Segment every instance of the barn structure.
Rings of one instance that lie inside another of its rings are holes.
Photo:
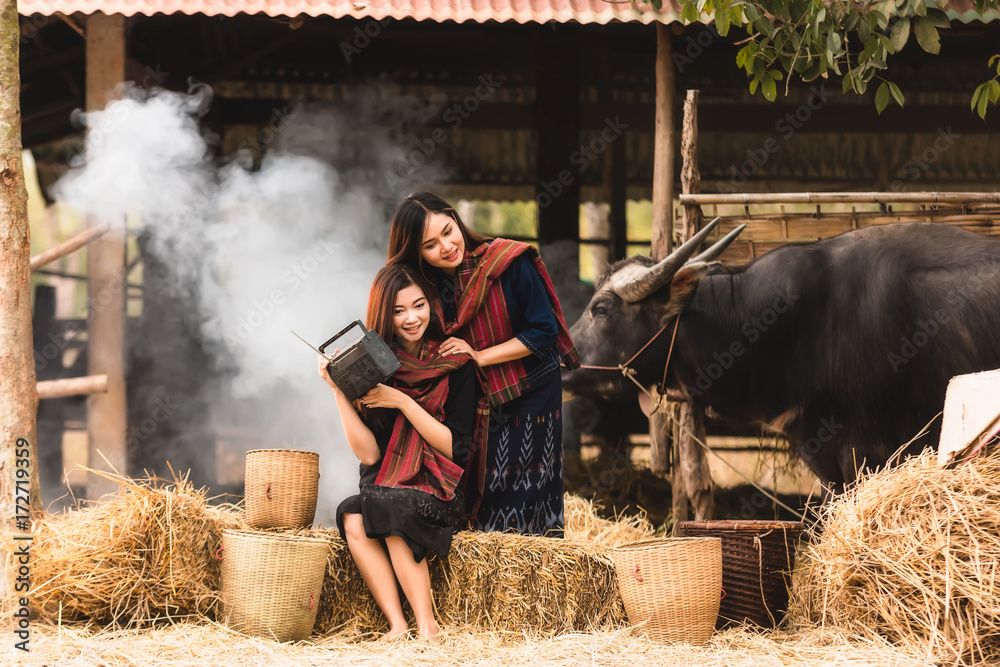
[[[974,86],[988,77],[986,61],[1000,43],[997,15],[977,16],[969,0],[950,1],[940,56],[928,56],[913,43],[892,61],[891,77],[906,94],[906,106],[877,114],[870,98],[841,94],[839,83],[796,84],[774,104],[749,94],[744,74],[733,64],[739,36],[721,37],[707,24],[682,25],[678,5],[598,0],[464,0],[447,3],[416,0],[26,0],[20,3],[23,143],[35,153],[43,190],[53,183],[82,145],[82,129],[74,120],[74,109],[102,109],[121,83],[186,91],[193,81],[207,83],[215,95],[203,126],[220,138],[215,145],[219,159],[245,148],[259,161],[284,118],[302,103],[339,104],[374,82],[439,106],[429,118],[401,120],[416,138],[399,171],[429,160],[443,167],[438,189],[454,200],[535,201],[538,221],[529,237],[543,244],[570,240],[581,252],[603,248],[605,261],[651,247],[659,253],[679,234],[680,132],[684,91],[699,89],[697,162],[703,193],[819,191],[995,191],[1000,173],[1000,115],[991,112],[984,121],[969,113],[968,102]],[[143,290],[110,290],[143,259],[109,236],[90,242],[86,275],[51,277],[87,280],[91,299],[113,292],[107,305],[88,320],[86,340],[66,336],[83,323],[57,318],[53,288],[41,285],[35,294],[36,353],[46,358],[45,346],[77,350],[74,365],[52,364],[38,370],[41,381],[76,376],[106,376],[106,384],[55,390],[40,405],[40,447],[49,485],[61,475],[60,443],[67,424],[87,429],[91,452],[100,449],[122,469],[137,471],[149,463],[127,445],[127,434],[155,408],[142,398],[140,376],[166,364],[129,357],[129,336],[164,336],[174,341],[173,354],[195,357],[205,353],[172,320],[156,287],[156,266],[145,266]],[[791,237],[777,210],[775,222],[733,253],[754,254],[753,242],[782,243],[827,235],[826,228],[803,224]],[[627,202],[654,201],[653,238],[628,231]],[[189,463],[200,482],[215,483],[213,456]],[[200,437],[210,451],[218,433],[172,434],[160,430],[158,438]],[[107,481],[92,475],[85,494],[93,497],[109,489]],[[583,203],[601,203],[591,224],[580,225]],[[141,315],[127,319],[126,300],[144,301]],[[90,466],[104,466],[92,453]]]

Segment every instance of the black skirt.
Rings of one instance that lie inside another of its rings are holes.
[[[367,537],[374,539],[396,536],[402,538],[412,551],[416,562],[422,562],[429,550],[441,557],[446,556],[450,548],[453,534],[463,522],[465,509],[464,497],[459,493],[450,501],[441,500],[432,494],[414,489],[382,487],[370,483],[362,486],[359,494],[345,499],[337,508],[337,521],[341,536],[346,540],[342,514],[361,514]]]

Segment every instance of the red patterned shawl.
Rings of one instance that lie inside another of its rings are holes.
[[[483,413],[484,401],[480,401],[467,466],[474,474],[463,476],[463,469],[428,444],[401,412],[396,418],[388,446],[375,482],[379,486],[413,488],[433,494],[443,500],[451,500],[459,483],[465,488],[466,504],[477,510],[483,486],[482,454],[485,450],[488,412]],[[448,375],[472,359],[463,355],[440,356],[437,352],[440,343],[425,341],[417,357],[394,345],[393,350],[402,365],[390,381],[393,386],[414,399],[436,420],[444,421],[444,408],[449,389]],[[476,488],[470,488],[472,477],[477,478],[478,494]]]
[[[478,351],[513,339],[507,305],[499,278],[519,254],[528,253],[541,277],[558,323],[557,349],[568,369],[579,368],[578,354],[569,333],[554,286],[536,249],[524,243],[499,238],[467,251],[462,263],[456,271],[456,290],[460,295],[457,305],[457,319],[444,325],[447,335],[457,334]],[[526,373],[520,359],[483,368],[487,378],[487,393],[490,403],[496,407],[522,394],[526,381]],[[445,322],[441,305],[436,303],[437,313],[440,321]]]

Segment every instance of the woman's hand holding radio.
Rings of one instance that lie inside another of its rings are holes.
[[[319,354],[317,358],[318,364],[318,371],[320,376],[335,393],[340,391],[339,387],[334,382],[328,371],[328,367],[331,361],[326,357]],[[332,357],[336,355],[338,351],[334,351]]]
[[[368,407],[377,408],[403,409],[413,402],[411,398],[397,389],[380,383],[364,395],[361,399],[362,404]]]

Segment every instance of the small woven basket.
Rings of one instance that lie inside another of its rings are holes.
[[[222,542],[221,592],[223,619],[229,627],[249,635],[271,638],[281,642],[303,640],[311,634],[315,622],[331,544],[325,539],[237,530],[223,530]]]
[[[247,451],[245,469],[245,506],[247,523],[251,528],[264,529],[276,528],[287,529],[297,529],[311,526],[314,520],[319,481],[318,454],[314,452],[282,449],[263,449]]]
[[[722,564],[721,543],[718,538],[656,538],[623,544],[613,551],[620,591],[630,624],[643,624],[646,635],[653,640],[663,642],[685,642],[697,645],[704,645],[713,633],[719,609],[722,581]]]
[[[795,553],[803,526],[802,522],[780,521],[687,521],[678,523],[679,534],[689,536],[717,537],[721,539],[723,559],[722,574],[725,597],[722,601],[717,626],[720,629],[729,625],[749,622],[765,628],[774,628],[783,619],[788,605],[791,573],[795,560]]]

